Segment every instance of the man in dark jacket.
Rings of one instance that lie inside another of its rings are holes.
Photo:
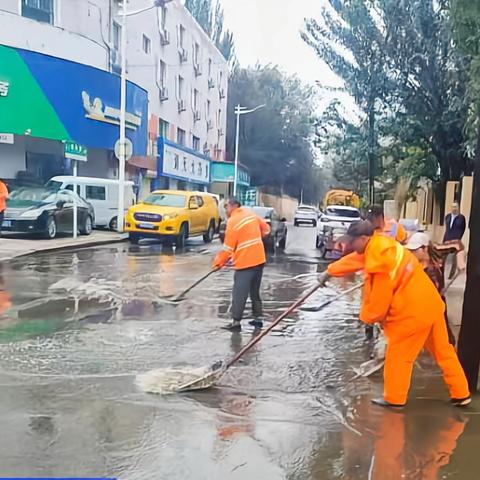
[[[443,241],[444,243],[449,241],[456,240],[461,240],[465,232],[466,228],[466,220],[464,216],[460,213],[459,204],[457,203],[453,203],[452,208],[452,212],[445,217],[445,225],[446,229]]]

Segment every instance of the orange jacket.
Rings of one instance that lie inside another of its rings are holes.
[[[8,196],[8,190],[4,182],[0,180],[0,212],[3,212],[6,208],[6,203]]]
[[[266,257],[262,237],[270,234],[270,227],[266,222],[251,211],[243,208],[238,208],[233,211],[227,223],[225,238],[223,249],[216,257],[214,263],[214,267],[221,267],[226,264],[229,259],[232,258],[235,269],[240,270],[253,267],[266,263]]]
[[[413,254],[403,247],[396,241],[384,235],[374,235],[370,240],[363,255],[352,253],[333,263],[327,268],[331,276],[343,276],[363,270],[365,277],[364,297],[360,315],[360,319],[366,323],[382,322],[386,324],[403,320],[414,323],[423,322],[427,324],[432,323],[436,315],[443,315],[444,303],[430,280]]]

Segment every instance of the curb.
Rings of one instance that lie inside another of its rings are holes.
[[[128,235],[123,238],[99,240],[95,240],[91,242],[78,245],[66,245],[56,246],[39,250],[33,250],[6,257],[0,258],[0,262],[6,262],[14,260],[20,258],[31,256],[39,254],[48,253],[57,251],[70,250],[74,249],[76,250],[94,247],[103,245],[121,243],[128,241]]]

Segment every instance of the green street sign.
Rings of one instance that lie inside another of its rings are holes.
[[[73,160],[87,162],[87,148],[73,142],[67,141],[65,143],[65,158]]]

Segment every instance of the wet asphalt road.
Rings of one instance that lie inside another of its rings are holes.
[[[209,391],[170,396],[146,395],[136,385],[136,374],[163,367],[200,367],[231,356],[251,338],[253,331],[246,327],[241,334],[231,334],[218,328],[228,320],[232,271],[223,271],[210,278],[177,307],[163,301],[208,271],[218,243],[206,246],[194,239],[181,253],[153,244],[132,247],[123,245],[28,257],[3,266],[3,290],[0,295],[0,476],[108,476],[123,479],[299,479],[476,479],[480,478],[478,451],[480,436],[480,401],[461,414],[446,403],[448,396],[437,370],[424,358],[417,369],[408,407],[403,412],[393,412],[370,406],[369,399],[382,393],[381,378],[354,380],[353,368],[369,358],[371,347],[365,340],[362,328],[357,319],[359,295],[355,294],[318,312],[298,312],[276,329],[222,379],[219,386]],[[312,285],[320,263],[314,247],[315,230],[305,227],[290,230],[286,252],[270,258],[262,288],[266,314],[273,317]],[[315,305],[351,284],[345,279],[314,295],[308,304]]]

